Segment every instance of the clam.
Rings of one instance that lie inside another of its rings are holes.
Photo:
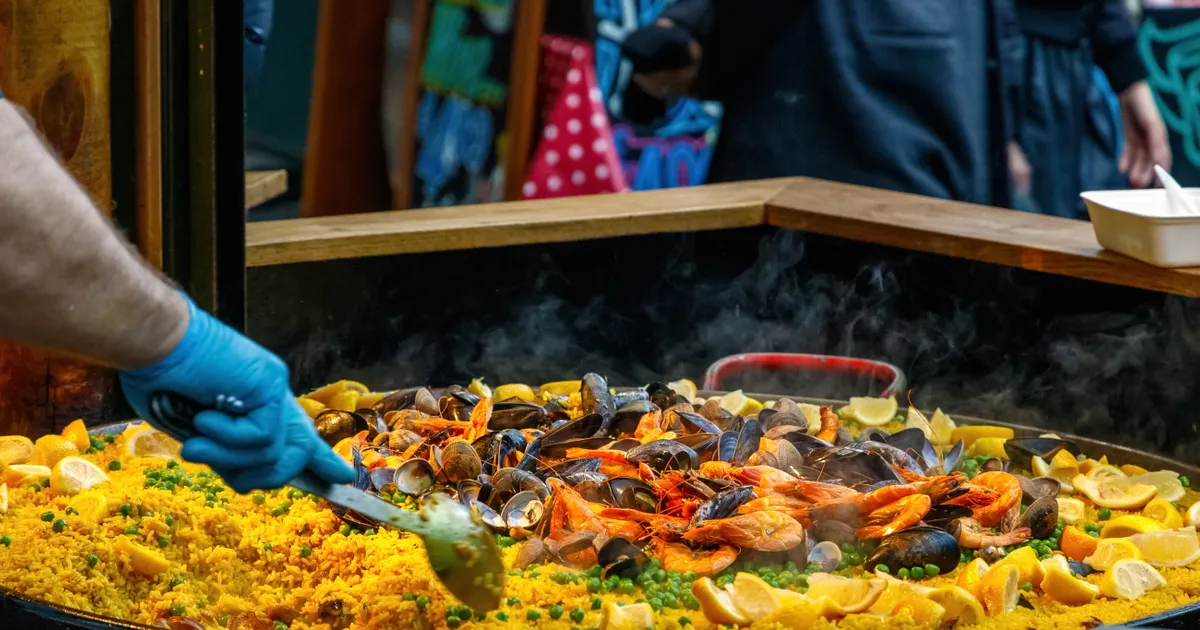
[[[1048,462],[1060,451],[1064,449],[1072,453],[1080,453],[1079,449],[1074,443],[1057,438],[1036,437],[1011,438],[1004,443],[1005,452],[1017,467],[1026,470],[1032,470],[1032,458],[1037,455]]]
[[[457,497],[460,502],[468,506],[475,502],[481,501],[481,496],[483,489],[483,484],[479,481],[475,479],[467,479],[458,483],[457,488]]]
[[[838,545],[830,541],[823,541],[816,544],[808,553],[808,562],[810,566],[815,564],[820,572],[828,573],[836,570],[842,559],[842,552]]]
[[[782,440],[777,443],[775,456],[777,461],[776,467],[786,472],[793,474],[804,467],[803,459],[801,455],[794,445],[790,441]]]
[[[396,472],[396,468],[386,467],[380,467],[369,471],[369,475],[372,485],[375,490],[380,490],[386,485],[393,482]]]
[[[809,529],[810,536],[818,542],[830,542],[839,546],[845,543],[857,545],[858,541],[854,528],[845,522],[834,520],[824,520],[814,522]]]
[[[425,459],[414,458],[403,463],[396,469],[393,482],[398,491],[408,495],[419,496],[423,494],[435,484],[435,475],[431,464]]]
[[[1045,539],[1052,535],[1058,523],[1058,505],[1056,499],[1051,497],[1042,497],[1032,503],[1020,517],[1018,527],[1029,527],[1033,538],[1038,539]]]
[[[482,471],[482,465],[479,455],[473,447],[465,441],[457,440],[446,445],[441,455],[442,467],[441,471],[448,482],[456,483],[477,477]]]
[[[387,446],[395,453],[402,453],[417,444],[420,444],[423,440],[420,435],[412,431],[403,429],[395,429],[387,433],[388,437]]]
[[[515,527],[530,528],[536,526],[541,520],[545,512],[545,505],[535,492],[529,491],[523,491],[512,496],[504,505],[499,513],[508,527]]]
[[[1058,480],[1048,477],[1040,477],[1031,479],[1022,475],[1016,475],[1023,492],[1022,502],[1028,505],[1042,498],[1053,498],[1057,496],[1062,486]]]
[[[515,556],[513,562],[514,569],[524,569],[535,563],[539,564],[543,562],[546,550],[546,546],[541,538],[533,537],[522,543]]]
[[[1009,472],[1012,468],[1013,463],[1011,460],[1007,460],[996,458],[990,458],[983,463],[980,467],[980,471],[985,472]]]
[[[769,467],[778,468],[778,459],[773,453],[759,450],[753,453],[746,461],[746,466],[767,466]]]
[[[932,564],[938,566],[942,573],[948,573],[957,567],[960,557],[960,549],[956,539],[950,534],[943,530],[927,526],[920,526],[893,534],[882,539],[881,543],[864,561],[865,566],[872,567],[884,563],[893,575],[901,568]]]
[[[698,414],[722,428],[723,431],[730,430],[732,423],[737,419],[732,414],[721,407],[718,400],[714,398],[709,400],[699,407]]]

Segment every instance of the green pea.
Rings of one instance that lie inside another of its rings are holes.
[[[451,615],[447,616],[445,621],[447,627],[452,629],[457,628],[461,625],[461,620],[456,616]]]
[[[510,597],[506,599],[506,604],[511,607],[520,605],[521,601],[519,597]]]
[[[167,515],[164,520],[165,523],[168,527],[172,527],[174,523],[174,519],[171,515]]]
[[[263,547],[264,551],[271,551],[273,548],[272,544],[268,543],[265,543]]]
[[[926,575],[931,577],[935,577],[940,574],[940,566],[933,564],[926,564],[924,567],[924,571]]]
[[[588,592],[593,594],[601,592],[602,583],[599,578],[593,578],[588,582],[588,586],[587,588]]]
[[[300,554],[302,558],[306,558],[310,556],[312,552],[311,548],[308,546],[302,546],[300,550]]]
[[[171,580],[169,584],[169,589],[173,589],[185,583],[185,579],[181,577],[176,577]]]
[[[503,548],[511,546],[516,543],[516,539],[509,536],[497,536],[497,545]]]
[[[41,516],[41,520],[45,522],[52,522],[54,519],[54,514],[51,510],[47,512],[44,512]]]
[[[118,512],[123,516],[127,517],[131,514],[132,507],[129,503],[125,503],[120,505]]]
[[[1108,508],[1101,508],[1098,512],[1098,518],[1103,521],[1104,520],[1109,520],[1111,516],[1111,510]]]
[[[170,542],[168,538],[161,536],[157,538],[157,543],[159,548],[165,548],[169,546]]]
[[[570,612],[569,617],[572,621],[576,623],[580,623],[584,619],[585,613],[582,608],[576,607]]]
[[[529,621],[535,621],[539,620],[541,616],[541,611],[532,608],[527,610],[526,615],[526,619]]]
[[[107,466],[110,471],[117,471],[121,470],[122,465],[119,460],[110,460]]]
[[[339,527],[339,532],[344,536],[350,536],[351,530],[351,526],[348,524],[342,524],[340,528]]]
[[[1180,475],[1179,480],[1182,486],[1186,487],[1190,487],[1190,479],[1186,476]]]
[[[875,571],[880,572],[886,573],[890,573],[889,567],[885,564],[877,564],[875,567]]]
[[[4,536],[0,538],[0,545],[4,545],[6,547],[10,547],[12,541],[10,536]]]
[[[496,619],[502,622],[506,622],[509,620],[509,616],[507,612],[501,611],[495,614]]]
[[[697,578],[695,572],[691,571],[685,571],[681,576],[681,581],[688,583],[694,582]],[[794,573],[795,569],[796,571],[794,563],[790,563],[793,565],[791,569]]]
[[[115,436],[111,434],[107,434],[103,436],[103,439],[106,443],[111,444],[115,441]]]
[[[67,515],[79,515],[79,513],[76,509],[72,507],[68,507],[65,511],[66,516]]]
[[[923,567],[912,567],[910,570],[910,576],[915,580],[922,580],[925,576],[925,571]]]
[[[220,493],[224,491],[225,487],[220,484],[216,484],[211,487],[212,492],[216,493]]]
[[[647,601],[654,612],[660,612],[663,608],[663,602],[658,598],[652,598]]]
[[[1027,592],[1031,592],[1033,588],[1032,582],[1027,581],[1020,584],[1020,590]]]
[[[661,569],[657,569],[654,574],[654,580],[659,583],[666,581],[667,575],[665,571]]]
[[[900,568],[897,573],[897,577],[903,580],[907,580],[910,576],[910,571],[906,568]]]
[[[185,612],[185,607],[181,605],[174,605],[170,610],[171,616],[183,616]]]
[[[555,604],[549,607],[549,615],[552,619],[556,620],[562,617],[564,611],[562,606],[558,604]]]
[[[130,526],[125,529],[125,535],[136,535],[140,532],[136,526]]]
[[[591,605],[591,610],[599,610],[602,606],[603,600],[600,598],[593,598]]]
[[[425,608],[430,602],[430,598],[425,595],[419,595],[416,599],[416,603],[419,609]]]
[[[682,616],[678,619],[678,623],[681,627],[685,627],[691,625],[691,621],[687,616]]]
[[[252,494],[252,502],[257,505],[263,505],[266,500],[266,495],[260,492]]]
[[[368,529],[362,534],[365,536],[373,536],[377,533],[375,529]]]
[[[287,630],[288,625],[281,621],[277,620],[274,621],[273,630]]]
[[[622,594],[632,594],[634,591],[634,586],[632,580],[625,578],[620,581],[617,588],[618,592]]]
[[[94,554],[90,554],[84,558],[89,568],[94,568],[98,564],[99,558]]]

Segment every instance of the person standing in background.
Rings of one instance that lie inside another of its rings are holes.
[[[1016,0],[1016,16],[1023,40],[1018,63],[1021,71],[1015,134],[1008,151],[1016,198],[1028,200],[1018,208],[1070,218],[1087,218],[1078,194],[1086,190],[1152,186],[1155,180],[1153,166],[1157,163],[1169,169],[1172,158],[1166,130],[1146,81],[1147,72],[1136,48],[1136,24],[1124,0]],[[1115,125],[1102,85],[1094,76],[1094,68],[1099,67],[1118,98],[1124,141],[1118,152],[1121,130]]]

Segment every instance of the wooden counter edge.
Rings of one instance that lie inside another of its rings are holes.
[[[286,170],[270,170],[266,171],[246,171],[245,176],[245,208],[249,209],[267,202],[286,193],[288,189],[288,178]]]
[[[406,210],[250,223],[247,227],[247,266],[252,267],[338,259],[571,241],[668,232],[683,232],[761,226],[766,201],[784,189],[792,179],[777,179],[614,195],[598,195],[555,199],[416,210]]]
[[[769,225],[906,249],[1192,297],[1200,297],[1200,269],[1162,269],[1100,248],[1089,222],[1034,214],[799,177],[766,202],[765,222]]]

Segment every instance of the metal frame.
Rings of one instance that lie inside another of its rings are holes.
[[[197,304],[237,329],[245,329],[245,234],[244,185],[243,0],[165,0],[162,7],[163,70],[163,228],[164,272],[188,291]]]

